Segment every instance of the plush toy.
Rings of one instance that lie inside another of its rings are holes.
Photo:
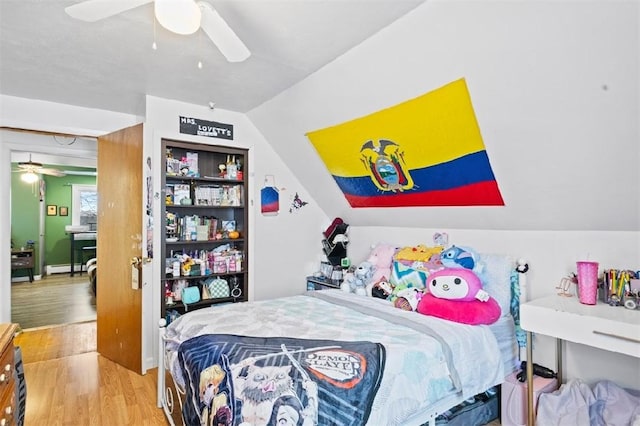
[[[424,294],[422,290],[417,288],[405,288],[396,293],[396,297],[393,302],[394,306],[400,309],[411,311],[415,311],[417,307],[419,301],[423,296]]]
[[[373,247],[368,258],[365,260],[373,265],[374,269],[373,273],[367,285],[367,294],[371,296],[373,286],[381,281],[388,282],[391,277],[391,270],[393,258],[396,251],[396,247],[389,244],[379,243]]]
[[[394,257],[395,260],[415,261],[428,262],[434,254],[440,254],[444,248],[443,246],[428,247],[424,245],[418,245],[413,247],[409,246],[403,248],[396,253]]]
[[[377,282],[372,284],[370,288],[371,296],[376,298],[387,299],[390,297],[393,292],[394,288],[393,284],[392,284],[383,277]],[[370,294],[368,289],[367,294]],[[367,290],[369,287],[367,285]]]
[[[428,278],[428,290],[419,300],[416,311],[422,314],[466,324],[491,324],[498,320],[501,314],[501,310],[498,302],[482,289],[482,283],[478,277],[472,270],[463,268],[446,268],[431,274]]]
[[[483,271],[483,265],[479,258],[479,256],[473,249],[453,245],[441,253],[441,263],[447,268],[463,268],[472,270],[477,274],[481,274]]]
[[[366,288],[367,283],[370,281],[374,268],[370,262],[364,261],[359,264],[352,272],[347,272],[340,287],[343,291],[355,293],[359,295],[367,295]]]

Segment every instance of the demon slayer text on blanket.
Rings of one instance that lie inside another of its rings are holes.
[[[380,384],[385,362],[385,348],[380,343],[298,339],[277,337],[251,337],[220,334],[206,334],[184,341],[179,347],[178,360],[187,383],[183,416],[187,425],[266,425],[289,424],[316,425],[320,424],[361,425],[367,422],[374,396]]]

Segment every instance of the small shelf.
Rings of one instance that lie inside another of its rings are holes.
[[[244,242],[244,239],[240,238],[235,239],[229,239],[207,240],[189,240],[167,241],[164,243],[168,246],[182,246],[186,245],[207,244],[223,244],[235,242]]]
[[[220,183],[239,184],[243,184],[245,180],[229,179],[221,177],[213,177],[203,176],[199,177],[178,175],[174,175],[166,174],[166,181],[172,181],[189,183],[190,182],[216,183]]]
[[[182,279],[187,280],[200,280],[215,277],[235,276],[240,275],[245,273],[247,271],[242,271],[232,272],[218,273],[214,273],[206,275],[192,275],[188,276],[166,277],[160,280],[162,281],[173,281]]]
[[[347,257],[347,252],[348,238],[345,237],[349,226],[347,223],[342,222],[335,226],[329,235],[323,234],[322,245],[323,251],[328,260],[333,266],[340,266],[342,259]],[[343,236],[343,239],[338,237]]]

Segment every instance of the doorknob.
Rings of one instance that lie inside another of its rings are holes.
[[[132,257],[130,261],[130,263],[132,266],[136,266],[144,264],[148,264],[152,262],[153,259],[149,257],[142,257],[144,258],[138,257]]]

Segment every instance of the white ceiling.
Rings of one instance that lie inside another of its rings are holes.
[[[140,115],[144,115],[145,94],[196,104],[207,105],[213,101],[217,107],[239,112],[247,112],[303,79],[425,1],[418,0],[209,0],[253,54],[243,63],[228,63],[202,30],[186,37],[172,34],[154,22],[152,3],[97,22],[87,23],[73,19],[64,12],[65,7],[80,2],[76,0],[0,0],[0,94]],[[155,38],[157,50],[150,48]],[[199,60],[204,64],[202,70],[197,67]]]

